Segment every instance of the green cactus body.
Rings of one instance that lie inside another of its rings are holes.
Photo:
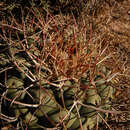
[[[84,25],[76,25],[75,20],[69,22],[73,24],[71,25],[64,21],[64,23],[60,22],[64,16],[49,17],[45,20],[36,13],[32,19],[33,12],[31,12],[31,16],[25,21],[25,32],[23,31],[24,38],[19,41],[14,40],[14,42],[10,43],[9,53],[10,59],[8,62],[17,68],[17,77],[12,74],[8,74],[6,82],[7,87],[7,91],[5,100],[8,98],[17,118],[19,118],[22,122],[22,127],[37,128],[44,128],[42,129],[51,128],[77,130],[83,128],[83,130],[94,128],[97,122],[101,124],[102,120],[99,116],[99,114],[104,118],[108,115],[96,108],[104,109],[107,110],[111,108],[110,103],[114,93],[115,89],[111,86],[111,82],[108,83],[107,78],[111,72],[104,64],[100,65],[95,63],[99,51],[95,51],[95,44],[93,48],[93,46],[86,43],[86,30],[84,29]],[[30,18],[33,22],[31,28],[34,33],[31,38],[27,35],[30,28],[30,25],[28,28],[28,21],[30,24]],[[63,27],[66,28],[62,35],[63,35],[61,39],[57,38],[62,33],[57,30],[61,27],[63,31]],[[8,59],[8,57],[0,53],[0,58]],[[7,61],[5,59],[2,63],[0,60],[0,66],[1,64],[5,65]],[[84,35],[80,34],[81,30],[85,30]]]

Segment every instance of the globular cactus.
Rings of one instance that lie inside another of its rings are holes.
[[[110,108],[111,108],[111,101],[115,90],[111,85],[113,83],[107,79],[111,72],[102,62],[103,57],[98,50],[98,44],[91,44],[89,38],[91,38],[91,32],[89,36],[87,33],[89,29],[84,20],[82,23],[78,21],[72,16],[57,15],[57,16],[48,15],[45,20],[40,13],[30,10],[28,14],[25,16],[22,10],[22,24],[17,23],[13,18],[11,24],[3,23],[1,27],[3,32],[1,36],[4,41],[3,45],[7,45],[8,47],[5,54],[0,54],[0,56],[3,60],[0,64],[5,69],[8,61],[12,68],[6,69],[7,73],[5,80],[6,92],[2,96],[2,102],[10,102],[10,110],[12,107],[16,118],[15,122],[18,124],[19,119],[20,121],[19,127],[28,128],[43,128],[41,129],[51,128],[76,130],[80,129],[84,130],[94,128],[99,123],[103,123],[103,118],[106,118]],[[10,69],[14,70],[16,74],[10,73]],[[0,107],[3,112],[4,105]],[[4,75],[3,71],[0,75]]]

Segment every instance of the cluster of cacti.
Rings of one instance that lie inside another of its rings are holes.
[[[88,33],[90,29],[83,19],[79,24],[73,16],[70,17],[59,15],[56,16],[48,15],[44,19],[41,13],[36,13],[32,10],[26,15],[22,10],[22,23],[18,23],[14,18],[8,23],[3,23],[1,27],[2,31],[1,38],[3,39],[0,45],[1,46],[0,53],[0,65],[2,69],[0,71],[0,76],[3,80],[1,80],[1,85],[5,86],[5,91],[1,96],[1,114],[3,120],[7,121],[7,117],[10,122],[16,122],[18,128],[43,128],[41,129],[51,128],[76,130],[80,129],[84,130],[93,128],[106,117],[111,105],[111,100],[113,97],[114,89],[111,85],[111,81],[107,80],[111,73],[111,72],[103,63],[103,51],[98,49],[98,44],[91,44],[90,39],[92,35]],[[13,112],[12,115],[4,112],[4,108],[8,109]]]

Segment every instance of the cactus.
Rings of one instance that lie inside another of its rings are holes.
[[[6,113],[2,114],[5,121],[7,115],[11,122],[16,122],[20,121],[19,127],[24,128],[40,128],[45,129],[50,128],[74,130],[82,129],[82,130],[94,128],[98,123],[103,123],[103,118],[107,118],[107,113],[117,113],[114,111],[110,111],[111,107],[111,102],[115,89],[111,86],[112,82],[107,79],[111,72],[103,62],[104,57],[98,50],[98,44],[89,42],[90,41],[87,33],[89,30],[85,20],[82,23],[78,21],[72,16],[67,16],[59,15],[53,16],[49,14],[45,20],[40,12],[35,13],[35,11],[30,9],[29,13],[25,15],[22,10],[22,24],[17,23],[15,19],[12,18],[11,24],[3,23],[1,27],[3,35],[2,33],[1,37],[3,40],[2,46],[9,46],[4,52],[0,53],[0,57],[2,60],[0,64],[5,71],[1,71],[0,76],[5,76],[5,82],[0,83],[6,86],[6,92],[2,94],[2,102],[9,104],[9,108],[14,111],[14,116],[16,120],[14,120]],[[16,72],[17,74],[11,73],[11,69]],[[4,104],[1,107],[1,112],[3,112]],[[11,68],[6,65],[10,63]],[[4,74],[6,70],[7,75]]]

